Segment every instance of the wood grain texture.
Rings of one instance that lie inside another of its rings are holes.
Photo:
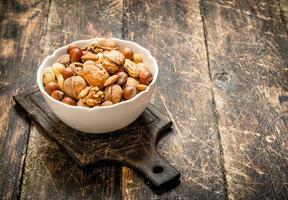
[[[29,133],[29,122],[22,111],[14,107],[14,103],[11,97],[19,91],[22,91],[25,87],[30,86],[34,83],[34,79],[30,77],[36,70],[41,52],[38,48],[38,42],[42,37],[45,31],[45,25],[48,12],[48,2],[42,1],[19,1],[0,1],[0,8],[0,59],[0,186],[0,199],[16,199],[18,195],[19,191],[26,151]],[[35,59],[30,59],[32,54]]]
[[[178,171],[160,156],[156,148],[157,142],[164,133],[168,133],[172,125],[172,121],[164,115],[159,112],[154,106],[150,104],[136,121],[121,130],[109,133],[101,134],[90,134],[75,130],[63,123],[53,112],[48,106],[38,88],[32,87],[13,97],[16,102],[23,107],[31,119],[43,128],[45,134],[60,145],[80,167],[84,168],[90,166],[101,163],[108,163],[125,165],[130,167],[142,174],[155,187],[165,189],[167,185],[172,185],[169,183],[177,182],[180,176]],[[155,172],[156,167],[162,170],[159,173]]]
[[[227,172],[228,193],[230,199],[286,199],[288,195],[288,154],[287,115],[287,108],[279,102],[279,96],[288,96],[288,88],[287,70],[288,62],[287,52],[288,52],[286,27],[281,18],[281,12],[278,1],[220,1],[202,1],[201,6],[203,11],[211,75],[213,80],[213,88],[218,116],[218,121],[223,149],[225,171]]]
[[[288,36],[288,1],[284,0],[279,0],[280,18],[281,17],[282,22],[286,27],[286,32]]]
[[[62,150],[59,151],[55,144],[48,139],[41,136],[42,129],[37,128],[32,122],[31,135],[31,139],[29,142],[21,193],[21,199],[27,199],[31,198],[40,199],[114,199],[118,199],[121,195],[120,185],[121,171],[120,166],[102,166],[88,170],[84,170],[78,167],[76,163],[69,158]],[[68,0],[64,1],[52,0],[50,6],[47,27],[47,32],[44,39],[40,44],[43,51],[43,55],[46,56],[53,52],[58,47],[76,40],[97,37],[105,37],[113,36],[121,38],[122,32],[122,1],[114,1],[110,0],[96,1],[89,0],[84,2],[79,0]]]
[[[132,40],[142,45],[151,51],[152,55],[156,57],[160,70],[158,86],[154,95],[153,102],[157,107],[169,113],[174,125],[173,129],[173,133],[168,135],[160,141],[158,148],[163,156],[181,172],[181,184],[175,189],[160,196],[154,193],[142,182],[140,177],[129,169],[122,169],[122,189],[123,199],[226,199],[225,182],[221,164],[220,151],[218,143],[218,131],[213,110],[213,103],[211,89],[212,84],[210,79],[205,50],[205,45],[203,29],[198,1],[170,1],[166,0],[154,1],[131,1],[125,1],[124,8],[124,38]]]
[[[82,1],[78,0],[52,0],[48,1],[6,0],[0,2],[0,179],[0,199],[14,199],[18,197],[29,131],[30,135],[20,198],[25,199],[225,199],[287,199],[288,143],[287,135],[288,119],[288,63],[287,59],[288,11],[287,0],[255,1],[243,0],[191,0],[154,0],[115,0]],[[156,194],[143,182],[143,178],[126,167],[104,165],[83,170],[51,140],[42,136],[43,130],[33,123],[29,126],[29,122],[21,109],[14,107],[12,96],[35,83],[34,73],[41,61],[55,49],[74,40],[98,36],[109,36],[122,37],[136,41],[149,49],[156,58],[160,67],[159,81],[152,102],[164,112],[168,112],[174,123],[173,133],[164,137],[158,146],[161,154],[183,174],[180,185],[175,189],[162,195]]]

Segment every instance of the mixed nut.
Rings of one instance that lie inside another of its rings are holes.
[[[109,106],[132,98],[140,92],[145,90],[152,80],[153,78],[152,73],[147,69],[143,63],[141,55],[133,53],[131,49],[118,47],[115,41],[111,39],[100,39],[85,47],[81,48],[74,44],[70,44],[67,49],[67,54],[63,55],[56,60],[58,61],[50,67],[46,68],[43,75],[43,83],[45,87],[45,91],[53,98],[69,105],[76,106],[92,107],[99,106]]]

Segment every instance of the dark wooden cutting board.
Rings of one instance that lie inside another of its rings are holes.
[[[164,187],[169,184],[178,180],[181,174],[171,165],[159,155],[156,148],[157,142],[161,135],[163,133],[171,128],[172,122],[165,116],[157,111],[155,107],[150,104],[139,118],[129,126],[116,132],[101,134],[94,134],[84,133],[71,128],[58,119],[46,103],[38,89],[34,87],[14,97],[14,100],[24,108],[30,117],[44,129],[47,136],[55,141],[82,167],[84,167],[104,161],[112,162],[129,166],[142,174],[157,188]]]

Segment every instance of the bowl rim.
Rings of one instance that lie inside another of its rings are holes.
[[[156,83],[156,82],[158,75],[158,65],[156,60],[152,55],[149,50],[148,50],[140,45],[132,41],[120,39],[118,38],[108,38],[117,42],[118,41],[126,43],[129,43],[135,46],[143,51],[148,55],[148,59],[150,59],[155,69],[154,68],[155,73],[153,75],[153,79],[152,81],[145,90],[139,93],[134,97],[128,100],[122,101],[118,103],[114,104],[110,106],[104,106],[94,107],[90,108],[81,106],[72,106],[61,102],[53,98],[49,95],[47,93],[44,89],[43,83],[42,82],[42,78],[40,73],[40,69],[44,67],[42,66],[47,64],[44,64],[50,59],[58,59],[54,57],[58,54],[59,50],[60,51],[67,48],[70,44],[75,44],[85,42],[92,42],[96,40],[103,39],[105,38],[101,38],[97,37],[95,38],[83,40],[76,40],[64,46],[62,46],[53,51],[53,53],[47,56],[39,66],[37,70],[37,83],[38,87],[42,94],[43,95],[44,95],[53,102],[58,105],[63,106],[63,108],[78,110],[88,111],[89,112],[97,110],[107,110],[119,107],[124,106],[133,102],[145,95],[147,95],[151,89]],[[47,65],[45,68],[48,67]]]

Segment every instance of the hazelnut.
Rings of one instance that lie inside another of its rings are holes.
[[[139,83],[137,80],[131,77],[128,77],[126,82],[124,86],[124,87],[131,86],[135,87],[136,89],[136,87]]]
[[[72,77],[74,75],[74,71],[73,68],[69,67],[67,67],[63,70],[62,75],[64,79],[66,79]]]
[[[114,104],[110,101],[104,101],[102,104],[102,106],[110,106]]]
[[[121,50],[122,54],[124,55],[126,59],[128,59],[132,60],[133,58],[133,54],[132,50],[128,48],[123,48],[125,49]]]
[[[105,87],[110,85],[114,83],[119,79],[119,75],[113,75],[111,76],[105,81],[104,86]]]
[[[105,88],[104,95],[104,96],[105,101],[110,101],[114,103],[114,104],[120,102],[122,97],[122,88],[118,85],[116,84],[112,84],[114,85],[111,85]]]
[[[142,63],[142,57],[138,54],[134,53],[133,56],[133,63],[134,61],[137,65],[137,63]]]
[[[147,85],[143,84],[138,84],[136,87],[137,90],[139,91],[143,91],[147,89]]]
[[[128,86],[124,89],[123,94],[123,98],[126,100],[133,98],[136,94],[136,88],[132,86]]]
[[[82,50],[78,47],[75,47],[71,49],[69,54],[70,56],[71,63],[72,62],[79,62],[81,61],[81,57],[83,56]]]
[[[72,106],[76,106],[76,101],[73,99],[69,97],[64,97],[62,101],[64,103]]]
[[[151,72],[147,71],[149,70],[145,70],[141,72],[139,76],[139,82],[142,84],[149,85],[153,78]]]
[[[76,99],[77,99],[78,94],[87,86],[85,80],[80,76],[72,76],[64,81],[64,91],[67,95]]]
[[[61,101],[63,99],[64,95],[64,93],[60,90],[55,90],[51,93],[51,97],[59,101]]]
[[[67,48],[67,54],[70,54],[70,51],[74,48],[80,48],[78,46],[74,44],[70,44]]]
[[[45,86],[45,90],[50,96],[51,94],[54,90],[60,90],[60,89],[59,85],[55,82],[50,82],[46,84]]]
[[[119,85],[123,85],[126,81],[128,76],[127,73],[123,72],[119,71],[121,72],[118,72],[115,74],[119,76],[117,83]]]

